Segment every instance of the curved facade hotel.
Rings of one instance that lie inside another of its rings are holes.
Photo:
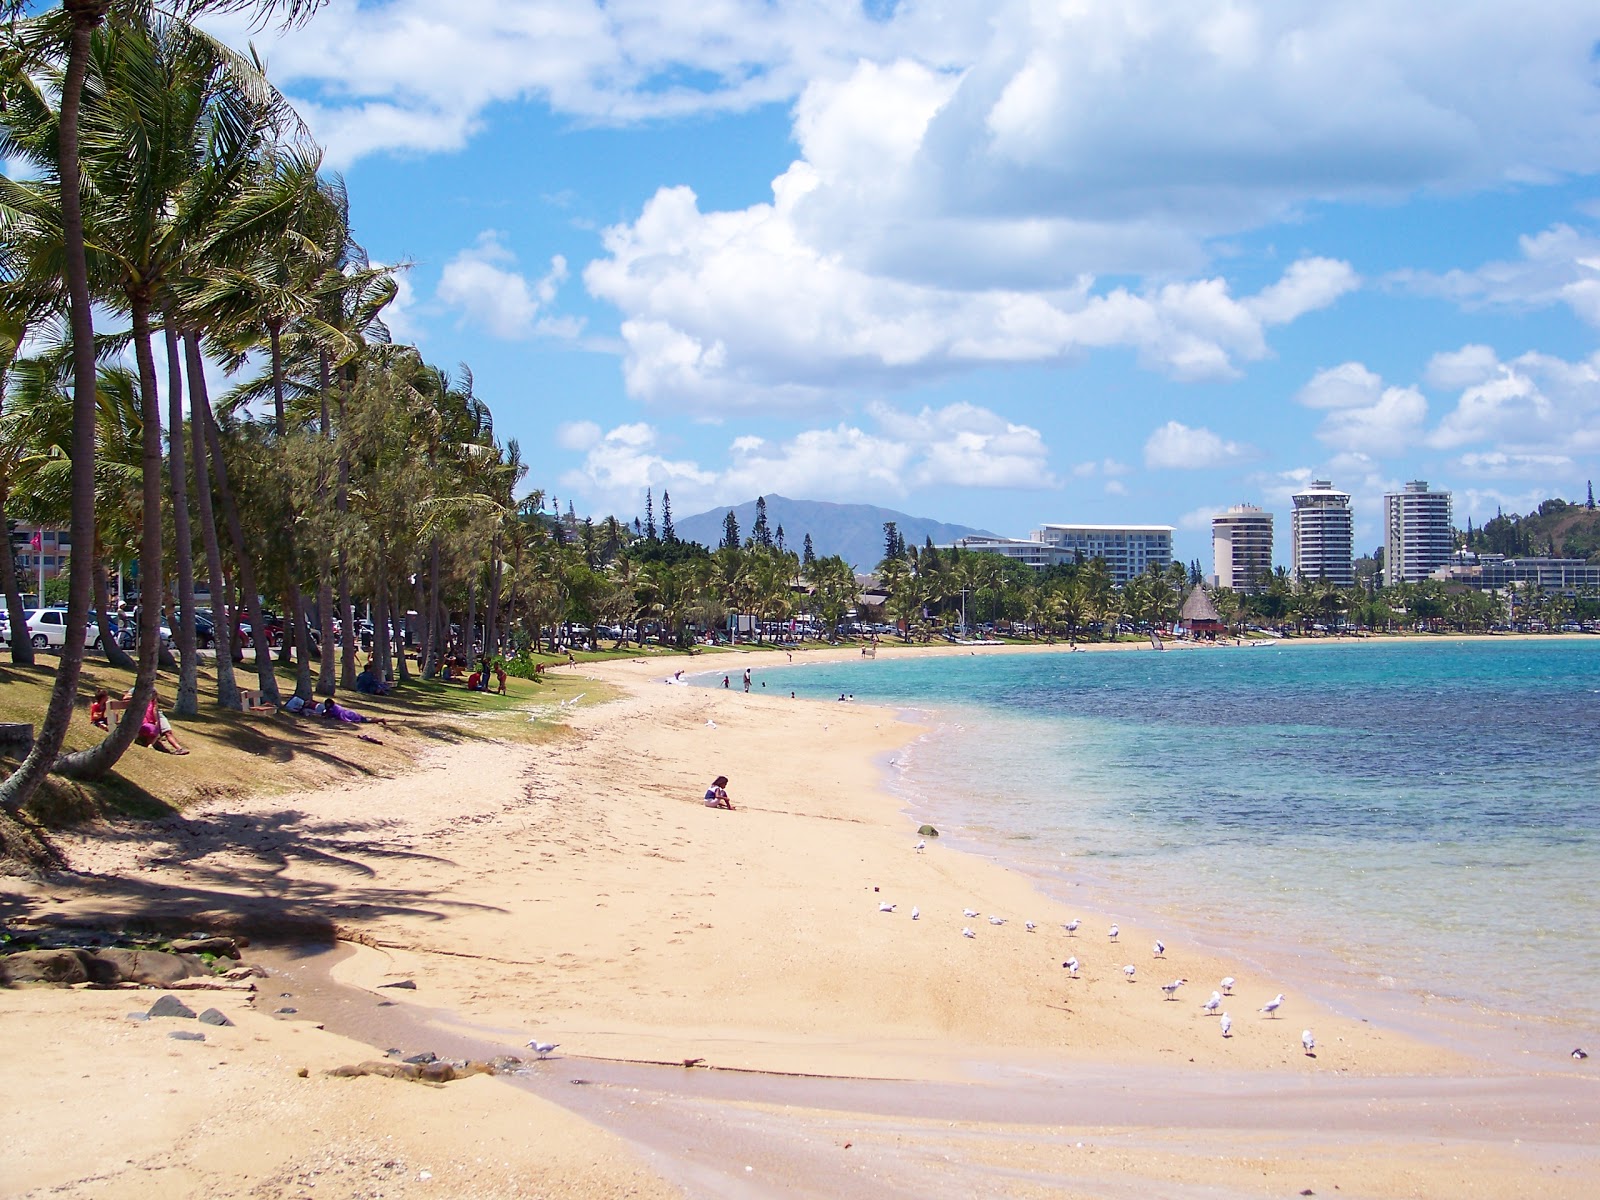
[[[1214,577],[1216,585],[1244,593],[1260,591],[1263,577],[1271,574],[1273,565],[1273,514],[1253,505],[1240,504],[1214,516],[1212,521],[1213,539]]]
[[[1385,527],[1384,582],[1389,585],[1422,581],[1451,560],[1454,548],[1450,491],[1430,491],[1425,481],[1407,482],[1402,492],[1384,495]]]
[[[1309,581],[1325,579],[1338,586],[1353,585],[1353,519],[1350,494],[1334,489],[1328,480],[1314,480],[1307,488],[1293,495],[1292,532],[1293,572]]]

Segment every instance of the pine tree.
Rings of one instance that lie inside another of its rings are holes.
[[[776,530],[774,541],[777,550],[781,553],[785,550],[785,533],[781,523]]]
[[[1595,503],[1592,480],[1588,482],[1587,497],[1587,508],[1592,512],[1596,507]]]
[[[661,536],[664,543],[668,545],[675,545],[678,541],[672,517],[669,493],[665,489],[663,495]]]
[[[886,561],[895,559],[903,555],[903,546],[895,521],[884,522],[885,548],[883,557]]]
[[[658,540],[656,527],[653,512],[653,499],[651,489],[647,488],[645,523],[645,536],[648,542],[654,543]]]
[[[755,518],[751,531],[751,539],[755,544],[764,548],[771,548],[773,543],[768,524],[767,509],[764,496],[758,496],[756,503]]]
[[[802,562],[802,568],[808,575],[816,562],[816,558],[811,535],[808,531],[804,536]]]
[[[737,550],[740,546],[740,532],[735,512],[730,508],[725,516],[723,537],[719,548]]]

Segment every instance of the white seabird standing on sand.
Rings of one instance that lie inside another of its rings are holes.
[[[1071,957],[1062,964],[1063,968],[1067,969],[1073,978],[1077,978],[1079,964],[1076,957]]]
[[[1201,1006],[1207,1015],[1214,1015],[1219,1011],[1222,997],[1219,991],[1213,991],[1211,997],[1206,1001]]]
[[[1311,1030],[1305,1029],[1302,1034],[1302,1044],[1306,1055],[1310,1057],[1314,1057],[1315,1040]]]
[[[920,917],[920,910],[918,907],[914,906],[909,917],[913,920],[918,920]]]
[[[1129,982],[1133,982],[1136,971],[1136,966],[1132,964],[1127,964],[1123,969],[1125,976]]]
[[[1006,924],[1006,919],[995,915],[989,915],[988,920],[991,925],[1000,926]]]
[[[1226,1011],[1221,1015],[1220,1027],[1222,1038],[1227,1038],[1231,1037],[1231,1032],[1232,1022],[1231,1017]]]
[[[1108,934],[1109,940],[1114,941],[1117,939],[1120,931],[1118,925],[1114,924],[1109,927]]]
[[[963,910],[963,916],[970,918],[978,917],[979,913],[978,910],[967,908]]]
[[[1164,956],[1165,947],[1164,942],[1158,939],[1154,942],[1153,949],[1154,957],[1160,958]]]
[[[897,904],[884,902],[878,905],[878,911],[881,913],[894,913]]]
[[[1272,1000],[1266,1003],[1259,1011],[1271,1017],[1276,1016],[1277,1011],[1283,1002],[1285,997],[1281,992]]]
[[[969,927],[964,927],[961,932],[963,937],[968,938],[975,938],[975,932]]]
[[[1073,935],[1081,924],[1080,920],[1075,918],[1072,921],[1063,923],[1062,927],[1069,935]]]
[[[536,1040],[530,1040],[527,1044],[528,1048],[533,1049],[539,1059],[544,1059],[559,1046],[559,1043],[547,1042],[542,1042]]]
[[[1162,986],[1162,990],[1165,994],[1165,999],[1170,1000],[1175,1000],[1177,990],[1187,983],[1186,978],[1180,978]]]
[[[919,840],[914,846],[914,850],[918,852],[924,851],[926,847],[926,841],[925,840]]]
[[[1030,920],[1025,922],[1025,930],[1030,933],[1036,931],[1036,924]]]

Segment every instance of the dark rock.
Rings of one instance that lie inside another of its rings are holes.
[[[170,943],[170,950],[175,953],[200,955],[209,954],[218,957],[237,959],[241,958],[239,947],[233,938],[220,936],[212,937],[202,936],[176,940]]]
[[[168,994],[160,997],[147,1012],[150,1017],[170,1017],[192,1019],[196,1017],[196,1013],[174,995]]]
[[[198,1018],[199,1022],[214,1026],[225,1027],[233,1026],[233,1022],[223,1013],[219,1009],[212,1007],[201,1012]]]
[[[407,1063],[419,1065],[433,1063],[437,1061],[437,1056],[432,1052],[420,1052],[422,1053],[406,1057],[403,1061]]]
[[[395,1002],[385,1000],[378,1003],[376,1007],[391,1007],[395,1006]]]
[[[167,986],[187,978],[205,976],[211,974],[199,959],[182,957],[176,954],[158,951],[111,948],[94,952],[93,957],[102,970],[114,972],[116,977],[109,982],[126,981],[152,986]]]
[[[488,1063],[491,1073],[510,1073],[519,1070],[523,1065],[523,1060],[515,1056],[509,1055],[501,1055],[490,1059]]]
[[[297,1014],[298,1010],[294,1007],[286,1006],[275,1010],[275,1015],[292,1015]]]
[[[88,952],[76,949],[24,950],[0,958],[0,984],[11,985],[22,983],[76,984],[90,982],[92,977],[89,965],[91,958]]]
[[[936,828],[927,824],[925,824],[919,827],[918,832],[920,836],[929,837],[938,837],[939,834]]]
[[[457,1067],[448,1062],[435,1061],[421,1065],[419,1075],[421,1079],[430,1082],[440,1083],[452,1081],[458,1077]]]
[[[378,985],[381,988],[392,988],[399,989],[416,990],[417,985],[414,981],[410,979]]]
[[[197,1031],[179,1030],[175,1030],[168,1033],[170,1039],[195,1042],[203,1042],[207,1039],[205,1034]]]

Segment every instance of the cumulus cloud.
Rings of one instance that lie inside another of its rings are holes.
[[[1333,449],[1373,455],[1394,455],[1407,451],[1420,437],[1428,409],[1426,398],[1416,388],[1385,387],[1381,378],[1358,362],[1348,362],[1318,373],[1296,396],[1298,402],[1310,408],[1328,410],[1316,436]]]
[[[553,257],[548,272],[534,281],[515,270],[516,256],[502,244],[500,233],[491,230],[481,233],[475,245],[462,250],[444,266],[435,294],[442,303],[461,312],[464,318],[484,327],[495,336],[509,340],[522,340],[538,335],[572,337],[579,331],[575,322],[542,315],[555,300],[559,286],[569,276],[566,261],[560,254]]]
[[[1394,276],[1399,283],[1426,294],[1441,295],[1469,307],[1494,307],[1528,310],[1564,305],[1587,324],[1600,328],[1600,236],[1561,223],[1538,234],[1519,238],[1520,259],[1487,263],[1471,270],[1455,270],[1442,274],[1406,272]]]
[[[1229,378],[1238,363],[1266,355],[1265,327],[1332,300],[1354,281],[1353,273],[1323,259],[1292,265],[1280,282],[1253,297],[1236,298],[1222,278],[1097,291],[1089,276],[1048,291],[943,286],[872,273],[808,242],[800,227],[798,205],[817,183],[810,171],[792,171],[776,184],[773,202],[734,212],[701,212],[695,194],[684,186],[659,190],[635,222],[605,231],[606,256],[589,264],[583,277],[590,292],[624,312],[625,384],[637,398],[701,410],[812,406],[846,383],[890,386],[983,364],[1057,362],[1099,347],[1132,347],[1147,365],[1181,379]]]
[[[1223,466],[1238,462],[1251,456],[1253,452],[1249,446],[1227,440],[1206,428],[1192,428],[1174,420],[1156,429],[1147,440],[1144,449],[1144,459],[1147,467],[1154,469],[1197,469]]]
[[[1543,354],[1529,353],[1504,362],[1482,355],[1482,348],[1469,346],[1470,359],[1447,360],[1440,373],[1446,374],[1466,360],[1478,369],[1475,375],[1459,370],[1454,377],[1464,385],[1451,409],[1428,438],[1431,445],[1441,449],[1463,449],[1482,442],[1509,455],[1579,455],[1600,452],[1600,353],[1574,362]]]
[[[1010,422],[981,406],[961,403],[907,413],[882,404],[870,406],[871,429],[844,422],[831,427],[807,430],[781,441],[746,435],[731,440],[725,465],[716,469],[665,455],[656,429],[644,423],[624,425],[592,439],[590,428],[559,443],[584,452],[583,464],[563,475],[562,484],[618,511],[632,511],[641,504],[645,488],[669,489],[679,510],[685,512],[772,492],[823,499],[894,498],[917,488],[941,486],[1038,489],[1058,486],[1048,466],[1048,450],[1037,430]]]

